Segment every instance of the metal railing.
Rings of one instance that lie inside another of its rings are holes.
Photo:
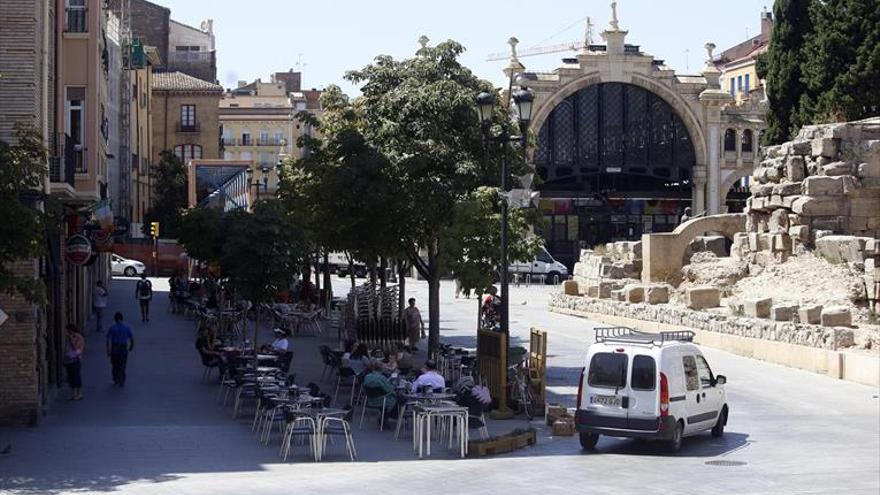
[[[200,125],[198,122],[192,123],[185,123],[177,122],[177,132],[188,133],[200,133]]]
[[[86,6],[70,6],[65,8],[65,32],[76,33],[84,33],[88,32],[87,14],[88,10]]]

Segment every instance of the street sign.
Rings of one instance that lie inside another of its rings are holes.
[[[92,254],[92,246],[90,241],[84,235],[75,234],[68,238],[65,248],[65,256],[68,262],[75,265],[82,266],[88,262]]]

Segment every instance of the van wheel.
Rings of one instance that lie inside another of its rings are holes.
[[[681,421],[677,422],[671,438],[668,442],[668,449],[670,453],[677,453],[681,449],[683,433],[683,425]]]
[[[711,431],[711,436],[717,438],[722,437],[724,433],[724,429],[727,421],[728,411],[726,405],[722,410],[715,425]]]
[[[124,269],[124,275],[128,277],[133,277],[137,275],[136,269],[133,267],[129,266]]]
[[[546,278],[545,283],[551,285],[556,285],[559,283],[560,277],[560,273],[555,271],[553,271],[548,274]]]
[[[593,433],[588,433],[580,433],[579,436],[580,444],[584,450],[595,450],[596,445],[598,441],[600,435]]]

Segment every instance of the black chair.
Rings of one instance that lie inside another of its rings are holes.
[[[340,388],[350,388],[350,405],[352,405],[354,400],[354,394],[357,376],[353,369],[349,367],[339,367],[337,374],[337,381],[332,403],[336,404]]]
[[[203,372],[201,380],[202,382],[206,382],[210,377],[211,371],[215,368],[219,370],[219,368],[222,362],[218,356],[210,355],[203,352],[199,351],[200,358],[203,365]]]
[[[325,345],[320,345],[319,350],[324,367],[321,378],[323,381],[329,370],[331,374],[337,368],[339,364],[339,360],[333,352],[330,347]]]
[[[383,430],[384,426],[384,421],[386,414],[386,407],[387,401],[393,394],[393,392],[385,392],[382,388],[366,386],[363,389],[367,399],[364,403],[362,410],[359,428],[362,428],[366,410],[369,409],[377,410],[379,414],[379,431]],[[380,405],[376,406],[369,405],[370,399],[376,400],[381,399],[382,401]]]
[[[279,367],[285,374],[288,373],[290,368],[293,357],[293,351],[287,351],[279,357],[278,362]]]

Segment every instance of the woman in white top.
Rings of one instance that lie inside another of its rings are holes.
[[[286,331],[280,328],[275,328],[273,331],[275,335],[275,340],[267,346],[263,345],[263,351],[278,354],[288,353],[289,343],[286,337]]]
[[[101,280],[97,280],[94,291],[93,304],[96,320],[96,332],[102,332],[103,318],[104,311],[107,306],[108,291]]]

